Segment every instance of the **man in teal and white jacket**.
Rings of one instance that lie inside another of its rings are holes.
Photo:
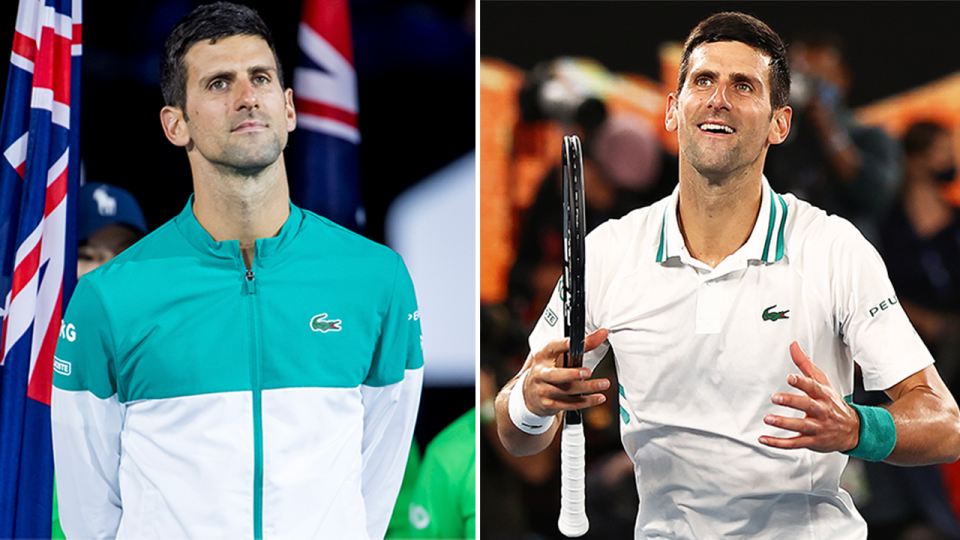
[[[160,116],[167,139],[187,150],[196,192],[179,215],[79,283],[66,314],[56,355],[52,411],[61,523],[68,538],[383,538],[400,485],[411,437],[419,403],[423,367],[420,324],[412,282],[399,255],[290,203],[282,150],[296,122],[291,89],[283,90],[283,77],[269,32],[254,10],[222,3],[199,7],[176,26],[165,47],[160,76],[166,104]]]

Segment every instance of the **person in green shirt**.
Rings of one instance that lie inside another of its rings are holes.
[[[409,504],[407,529],[399,536],[414,539],[472,539],[476,537],[476,408],[465,413],[439,433],[427,447],[412,498]]]

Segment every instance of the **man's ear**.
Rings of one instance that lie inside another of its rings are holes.
[[[677,112],[676,109],[677,103],[677,99],[674,93],[670,93],[668,96],[667,105],[665,116],[665,127],[668,132],[676,132],[678,129],[678,121],[676,116]]]
[[[793,109],[787,105],[774,112],[771,122],[771,129],[768,138],[768,143],[773,144],[779,144],[783,142],[789,134],[792,120]]]
[[[287,128],[287,132],[292,132],[296,126],[296,113],[294,105],[293,90],[289,88],[284,92],[285,96],[285,104]]]
[[[166,106],[161,109],[160,116],[165,135],[170,142],[176,146],[183,147],[188,145],[191,140],[186,122],[183,117],[183,112],[179,107],[171,106]]]

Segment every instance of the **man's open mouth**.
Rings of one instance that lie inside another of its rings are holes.
[[[720,124],[710,123],[703,123],[698,126],[702,131],[710,133],[727,134],[731,134],[735,132],[735,130],[729,126],[724,125]]]

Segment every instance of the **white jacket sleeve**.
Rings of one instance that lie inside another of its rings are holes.
[[[124,406],[118,400],[110,334],[106,324],[107,319],[101,303],[90,285],[81,279],[65,316],[55,356],[54,384],[51,407],[55,469],[61,526],[68,539],[112,538],[116,536],[122,512],[119,484],[120,439]]]
[[[412,282],[402,261],[398,256],[393,290],[385,311],[382,328],[369,374],[361,388],[364,411],[363,421],[362,454],[363,463],[361,492],[364,499],[368,534],[371,539],[382,539],[385,535],[402,481],[419,406],[423,375],[422,338],[417,304]]]
[[[423,373],[423,368],[408,370],[404,380],[399,383],[381,388],[362,386],[364,413],[362,492],[367,515],[367,530],[371,539],[382,539],[386,532],[401,485],[418,410]]]

